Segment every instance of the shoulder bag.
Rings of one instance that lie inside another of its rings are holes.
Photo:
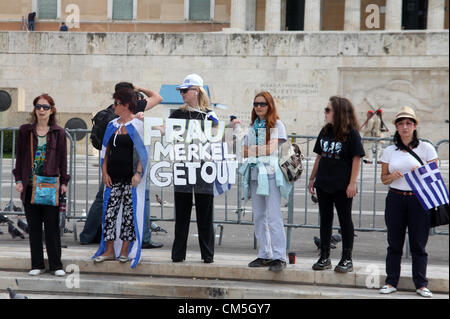
[[[31,198],[31,204],[38,205],[42,205],[59,206],[59,194],[60,180],[58,175],[57,177],[41,176],[33,173],[32,193]],[[33,132],[30,132],[31,163],[32,171],[33,171],[34,166],[33,137]]]

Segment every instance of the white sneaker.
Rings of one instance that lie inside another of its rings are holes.
[[[389,294],[397,291],[397,289],[395,287],[386,285],[382,287],[379,291],[380,294]]]
[[[65,271],[63,270],[56,270],[54,273],[55,276],[57,276],[61,277],[66,275]]]
[[[422,295],[420,296],[425,297],[429,298],[433,296],[432,292],[428,289],[428,288],[424,287],[420,289],[418,289],[416,290],[417,294]]]
[[[31,276],[37,276],[43,273],[44,271],[45,270],[38,269],[35,269],[31,270],[28,274]]]

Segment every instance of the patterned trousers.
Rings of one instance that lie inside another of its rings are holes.
[[[116,238],[116,223],[121,204],[123,204],[120,238],[123,241],[127,241],[131,242],[136,240],[136,237],[134,227],[133,208],[132,193],[132,188],[131,183],[126,183],[118,182],[112,184],[111,194],[108,201],[105,218],[105,226],[103,234],[104,241],[114,241]]]

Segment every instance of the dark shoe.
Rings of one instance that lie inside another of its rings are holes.
[[[270,264],[269,271],[273,271],[277,272],[283,270],[285,267],[286,269],[286,262],[276,259],[278,260],[273,260]]]
[[[142,249],[146,249],[159,248],[163,247],[163,245],[164,244],[155,242],[152,242],[148,243],[143,243],[141,247]]]
[[[352,260],[350,259],[341,259],[341,260],[335,268],[334,271],[340,273],[345,273],[353,271],[353,267]]]
[[[322,270],[331,269],[332,265],[331,264],[331,260],[328,258],[323,258],[321,257],[312,267],[313,270]]]
[[[177,263],[182,262],[186,259],[182,258],[172,258],[172,262]]]
[[[268,267],[272,261],[273,260],[269,259],[258,258],[248,264],[249,267]]]
[[[213,257],[206,257],[205,259],[204,257],[204,261],[203,259],[204,263],[210,264],[208,263],[213,263],[214,262]]]

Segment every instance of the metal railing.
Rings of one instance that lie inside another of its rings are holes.
[[[99,156],[89,156],[90,141],[88,137],[91,131],[78,129],[74,130],[65,129],[68,140],[68,168],[71,179],[68,188],[66,220],[73,220],[74,237],[77,241],[77,223],[85,221],[91,204],[97,194],[101,177]],[[313,203],[307,189],[309,177],[315,157],[311,149],[318,136],[297,135],[293,134],[288,136],[291,141],[299,144],[305,157],[304,171],[301,178],[296,182],[287,202],[282,207],[282,214],[288,218],[285,226],[287,230],[287,250],[291,247],[292,230],[298,228],[319,228],[320,223],[317,205]],[[353,218],[355,225],[355,231],[385,232],[386,228],[384,220],[384,200],[379,195],[387,192],[387,187],[381,184],[379,167],[375,164],[368,164],[361,162],[361,169],[358,182],[358,195],[354,198],[353,209]],[[4,210],[4,203],[21,205],[19,195],[15,190],[14,178],[11,172],[15,162],[15,149],[17,128],[0,128],[0,171],[2,183],[0,190],[0,213],[7,215],[23,215],[23,211]],[[245,203],[242,197],[242,177],[238,175],[236,184],[226,193],[215,198],[214,209],[214,222],[215,228],[220,228],[222,233],[224,224],[241,225],[253,225],[251,202]],[[147,198],[152,221],[174,221],[173,201],[173,187],[161,188],[151,185]],[[374,159],[377,159],[383,146],[392,142],[392,138],[362,138],[363,143],[373,142]],[[5,132],[11,132],[12,146],[10,159],[4,157],[4,142]],[[431,143],[437,150],[443,145],[448,145],[449,140],[442,140],[435,144]],[[439,228],[431,230],[432,234],[448,235],[448,231],[443,231]],[[448,184],[448,160],[443,170],[444,179]],[[9,190],[8,196],[4,197],[4,182]],[[77,155],[80,146],[84,149],[84,155]],[[79,135],[85,136],[77,142]],[[152,201],[158,194],[158,200]]]

